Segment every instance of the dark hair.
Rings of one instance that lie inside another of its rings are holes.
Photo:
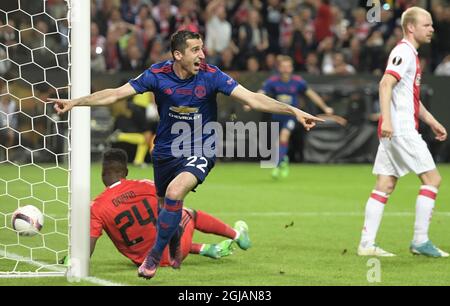
[[[184,51],[187,47],[187,40],[190,39],[201,39],[201,35],[198,33],[193,32],[185,30],[180,30],[182,31],[178,31],[171,36],[171,51],[172,55],[173,55],[175,51],[179,51],[183,53],[184,53]]]
[[[118,149],[114,148],[106,151],[103,155],[103,166],[104,170],[107,170],[116,173],[122,173],[126,174],[127,169],[128,157],[127,153],[122,149]]]

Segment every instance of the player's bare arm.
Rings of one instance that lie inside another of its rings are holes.
[[[380,82],[379,87],[379,95],[381,114],[383,119],[381,127],[381,137],[391,139],[393,134],[393,130],[391,118],[391,112],[390,108],[391,104],[392,93],[394,86],[398,83],[397,79],[393,76],[389,74],[385,74]]]
[[[97,237],[90,237],[90,256],[92,256],[92,253],[93,255],[95,249],[96,243],[98,239]]]
[[[445,141],[447,138],[447,132],[444,126],[437,121],[432,114],[428,111],[421,101],[420,104],[419,118],[429,126],[432,130],[436,136],[435,138],[440,141]]]
[[[332,115],[334,112],[333,108],[329,107],[324,101],[315,91],[311,89],[307,89],[305,93],[306,96],[326,114],[328,115]]]
[[[112,89],[105,89],[86,96],[74,99],[48,99],[49,102],[55,102],[54,108],[58,114],[62,114],[69,111],[76,106],[104,106],[115,103],[120,100],[136,94],[135,90],[128,82],[126,84],[120,87]]]
[[[235,98],[242,103],[247,106],[254,110],[264,112],[281,114],[288,115],[295,115],[297,119],[308,131],[315,126],[317,122],[324,122],[324,120],[309,114],[289,105],[279,102],[263,94],[253,92],[240,85],[239,85],[232,91],[231,96]]]

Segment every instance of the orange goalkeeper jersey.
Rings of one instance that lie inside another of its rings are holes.
[[[142,263],[145,257],[154,244],[157,235],[156,224],[157,226],[158,204],[155,186],[153,182],[146,180],[128,180],[124,179],[106,188],[92,203],[91,206],[91,228],[90,233],[91,237],[100,237],[103,230],[107,233],[116,247],[122,254],[130,259],[136,264]],[[167,258],[167,249],[162,255],[162,261]]]

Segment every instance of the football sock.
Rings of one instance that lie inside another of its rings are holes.
[[[238,232],[230,226],[226,224],[220,220],[202,211],[198,210],[196,211],[195,228],[196,229],[204,233],[209,233],[213,234],[218,235],[232,239],[236,239]]]
[[[288,143],[284,142],[280,142],[279,147],[279,159],[277,167],[278,166],[280,165],[280,164],[284,159],[288,152]]]
[[[191,245],[190,253],[193,254],[200,254],[201,251],[204,245],[205,244],[193,243]]]
[[[164,206],[161,210],[158,219],[158,224],[157,229],[158,233],[156,242],[153,248],[152,253],[157,254],[162,254],[163,250],[167,245],[171,237],[175,234],[178,229],[182,214],[183,200],[173,200],[166,197],[164,200]]]
[[[431,219],[433,211],[435,205],[435,201],[438,191],[437,187],[426,185],[421,186],[419,194],[416,201],[416,216],[414,228],[414,234],[413,243],[417,245],[427,242],[429,240],[428,236],[428,232]]]
[[[365,210],[365,219],[364,226],[362,232],[361,242],[360,245],[364,247],[369,247],[374,245],[376,237],[381,221],[385,205],[387,202],[389,195],[383,192],[373,190],[371,195],[367,202]]]

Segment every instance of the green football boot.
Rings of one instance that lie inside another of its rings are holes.
[[[289,158],[286,156],[285,156],[280,164],[280,173],[282,178],[284,178],[288,177],[289,173]]]
[[[204,246],[200,252],[200,255],[211,258],[215,259],[219,259],[221,257],[220,252],[221,251],[219,246],[216,244],[204,244]]]
[[[280,175],[280,168],[278,167],[275,168],[274,167],[271,174],[273,179],[275,180],[279,179]]]
[[[234,250],[233,246],[234,240],[230,239],[227,239],[217,244],[219,247],[219,253],[220,257],[225,257],[233,254],[233,250]]]
[[[251,243],[250,238],[248,232],[248,226],[245,222],[240,220],[240,221],[235,222],[234,229],[239,232],[239,237],[235,240],[238,245],[242,250],[246,250],[250,248],[251,247]]]

